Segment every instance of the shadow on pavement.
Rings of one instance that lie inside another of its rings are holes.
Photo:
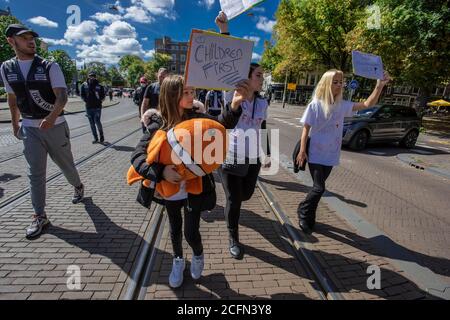
[[[92,254],[101,255],[110,259],[112,263],[118,266],[131,277],[131,271],[132,265],[137,256],[139,246],[144,241],[140,235],[121,227],[113,222],[100,207],[95,204],[89,196],[82,201],[86,210],[94,224],[96,232],[83,232],[70,230],[51,224],[48,228],[45,233],[51,234],[65,241],[71,245],[79,248]],[[130,257],[130,253],[134,250],[134,256]]]

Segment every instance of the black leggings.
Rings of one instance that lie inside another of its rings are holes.
[[[227,227],[230,229],[237,229],[240,216],[241,203],[250,199],[254,192],[261,165],[260,163],[256,164],[250,164],[248,172],[246,176],[242,177],[227,173],[220,169],[218,171],[221,178],[226,197],[225,216],[227,223]]]
[[[326,180],[330,174],[333,167],[317,164],[309,163],[309,169],[311,176],[313,180],[313,186],[307,195],[306,199],[300,204],[300,219],[306,222],[311,226],[315,225],[316,212],[319,202],[322,196],[325,191],[325,184]]]
[[[174,255],[176,258],[183,258],[182,235],[182,226],[183,220],[181,212],[181,209],[184,208],[184,231],[185,239],[193,250],[195,256],[200,256],[203,252],[202,239],[199,231],[200,217],[200,211],[195,208],[187,208],[187,200],[171,201],[165,200],[165,206],[168,214],[170,225],[170,232]]]

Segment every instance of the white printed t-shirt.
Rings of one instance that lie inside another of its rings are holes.
[[[310,163],[328,166],[335,166],[339,164],[341,146],[342,146],[343,127],[344,117],[351,117],[354,113],[352,110],[354,103],[350,101],[342,100],[335,108],[331,115],[331,118],[327,119],[318,100],[313,100],[308,106],[300,121],[303,124],[307,124],[311,126],[310,135],[310,143],[308,159]]]

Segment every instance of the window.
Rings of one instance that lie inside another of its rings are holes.
[[[176,70],[176,65],[171,65],[171,68],[170,68],[172,72],[175,72]]]
[[[393,118],[394,114],[392,107],[382,107],[382,108],[379,112],[377,116],[378,118],[385,119],[389,119]]]
[[[185,62],[186,60],[186,55],[182,54],[180,56],[180,60],[181,62]]]
[[[172,56],[172,60],[173,62],[177,61],[177,55],[175,54],[170,55]]]
[[[171,48],[173,50],[179,50],[179,47],[175,45],[172,45]]]

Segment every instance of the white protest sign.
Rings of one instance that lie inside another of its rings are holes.
[[[217,33],[199,30],[192,30],[185,72],[186,86],[192,86],[197,88],[201,88],[219,90],[231,90],[235,88],[235,84],[240,81],[248,78],[248,74],[252,57],[253,45],[253,41],[223,35]]]
[[[228,19],[232,19],[260,3],[266,0],[220,0],[221,9],[225,12],[228,18]]]
[[[352,51],[353,74],[371,79],[384,79],[384,72],[382,60],[380,56],[364,53],[357,51]]]

